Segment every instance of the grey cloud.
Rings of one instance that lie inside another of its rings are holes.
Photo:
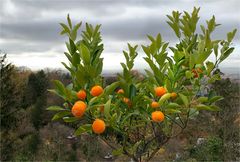
[[[236,0],[229,0],[225,5],[226,1],[212,0],[207,3],[203,2],[194,2],[194,4],[189,1],[179,1],[178,3],[175,1],[145,1],[127,0],[117,1],[103,0],[99,1],[95,0],[80,0],[82,1],[72,0],[64,1],[50,0],[52,1],[46,0],[37,1],[31,0],[14,0],[13,3],[18,10],[18,14],[10,16],[4,13],[1,7],[5,6],[1,4],[0,11],[0,17],[2,21],[0,22],[1,36],[4,42],[0,43],[0,48],[6,49],[6,52],[18,53],[27,52],[43,52],[55,49],[60,52],[62,50],[57,48],[63,46],[66,38],[59,35],[60,27],[58,23],[66,20],[65,19],[66,13],[76,11],[79,17],[84,17],[84,20],[94,24],[98,23],[102,23],[102,32],[103,40],[107,40],[107,42],[116,41],[126,42],[131,41],[147,41],[146,34],[155,35],[160,32],[165,41],[176,41],[174,34],[168,26],[166,22],[166,18],[165,14],[169,14],[172,9],[180,10],[181,11],[187,8],[190,12],[194,5],[203,7],[200,12],[201,22],[202,24],[206,18],[210,18],[213,13],[221,15],[230,15],[236,13]],[[235,27],[239,27],[239,21],[233,18],[220,17],[216,16],[218,22],[224,24],[214,33],[214,37],[219,38],[225,38],[226,31],[229,31]],[[126,7],[140,7],[147,10],[158,10],[162,14],[152,15],[148,15],[140,17],[139,18],[138,13],[134,12],[127,17],[119,18],[113,18],[126,12]],[[54,13],[56,17],[51,18],[42,16],[42,12],[50,12]],[[76,21],[76,14],[73,20]],[[13,44],[11,40],[16,41]],[[121,52],[121,49],[116,50]],[[0,3],[6,2],[5,0]]]

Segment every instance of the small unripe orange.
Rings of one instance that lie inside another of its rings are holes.
[[[164,119],[164,114],[160,111],[156,111],[152,112],[152,120],[155,122],[162,122]]]
[[[83,90],[79,90],[81,91],[77,92],[77,97],[82,100],[85,100],[86,96],[87,96],[85,91]]]
[[[155,90],[155,95],[159,97],[163,96],[167,91],[164,87],[160,86],[162,87],[156,87]]]
[[[95,87],[92,87],[90,92],[92,96],[98,96],[103,93],[103,88],[101,86],[97,85],[93,86]]]
[[[156,108],[160,106],[158,102],[154,101],[151,103],[151,107],[154,108]]]
[[[171,94],[171,98],[174,99],[177,97],[177,93],[173,92]]]
[[[74,116],[79,118],[82,117],[86,109],[87,105],[82,101],[79,101],[75,102],[75,103],[72,108],[71,111],[73,115]]]
[[[122,89],[120,89],[116,92],[119,94],[124,94],[124,90]]]
[[[105,130],[105,122],[103,120],[99,119],[95,119],[95,120],[92,125],[92,129],[94,133],[99,134],[103,133]]]

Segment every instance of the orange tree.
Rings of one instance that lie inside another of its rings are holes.
[[[167,15],[169,20],[167,22],[173,30],[180,41],[174,46],[169,46],[169,43],[164,42],[159,33],[156,37],[148,36],[150,44],[146,46],[142,45],[142,48],[145,54],[143,58],[151,68],[145,70],[146,74],[144,79],[140,79],[134,76],[132,72],[134,61],[137,56],[137,46],[132,46],[128,43],[128,51],[123,51],[125,62],[121,64],[123,71],[118,77],[117,81],[103,88],[103,79],[101,75],[103,64],[103,58],[100,57],[103,50],[103,46],[100,34],[100,25],[93,26],[86,23],[86,29],[82,31],[81,38],[77,41],[77,33],[81,25],[81,22],[73,26],[68,15],[68,25],[61,23],[62,29],[61,33],[68,36],[70,40],[66,44],[68,50],[65,54],[69,61],[69,64],[62,63],[70,73],[72,78],[72,83],[65,87],[60,81],[54,81],[56,88],[50,91],[61,97],[65,102],[62,107],[56,106],[49,107],[48,110],[57,111],[52,120],[62,119],[66,122],[77,122],[79,125],[75,132],[75,136],[84,133],[94,134],[113,148],[113,155],[125,154],[136,161],[149,161],[168,140],[182,132],[186,127],[190,119],[197,115],[199,111],[203,110],[216,111],[220,110],[215,104],[215,102],[221,100],[222,96],[216,96],[212,90],[208,90],[204,95],[204,89],[209,89],[210,84],[220,79],[220,75],[217,71],[219,63],[226,59],[235,49],[231,47],[231,42],[236,32],[236,29],[228,33],[226,40],[215,40],[211,39],[211,34],[219,24],[216,24],[214,15],[209,21],[206,21],[206,26],[200,25],[201,33],[197,33],[196,30],[199,18],[199,8],[194,8],[192,13],[173,11],[171,15]],[[212,62],[208,59],[210,55],[215,55],[215,61]]]

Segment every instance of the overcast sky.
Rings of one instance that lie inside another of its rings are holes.
[[[239,39],[240,27],[240,0],[148,0],[118,0],[120,1],[112,0],[50,0],[0,0],[0,50],[8,53],[8,57],[10,61],[19,66],[27,66],[33,69],[45,68],[46,67],[56,68],[63,67],[60,62],[63,61],[67,62],[63,53],[66,49],[64,43],[68,38],[59,35],[61,28],[58,22],[66,22],[66,16],[69,13],[74,23],[81,21],[96,24],[102,24],[101,28],[104,45],[104,50],[103,54],[104,60],[104,70],[120,68],[119,63],[123,61],[122,51],[127,47],[126,43],[129,42],[133,44],[148,44],[146,34],[155,35],[160,32],[164,40],[168,42],[177,42],[176,38],[166,22],[166,14],[170,14],[172,10],[187,11],[191,11],[194,6],[201,7],[200,14],[200,24],[204,24],[206,19],[210,19],[215,14],[217,23],[223,24],[214,33],[213,37],[222,39],[227,38],[225,34],[235,28],[239,30],[233,44],[236,48],[234,54],[225,62],[223,66],[228,67],[239,67],[240,63],[240,43]],[[143,67],[142,50],[138,48],[140,55],[137,60],[135,68]]]

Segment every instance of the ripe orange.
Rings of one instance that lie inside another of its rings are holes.
[[[75,102],[75,103],[72,108],[71,111],[73,115],[74,116],[79,118],[82,117],[82,116],[84,113],[86,109],[87,105],[82,101],[79,101]]]
[[[103,133],[105,130],[105,122],[103,120],[99,119],[95,119],[95,120],[92,125],[92,129],[94,133],[99,134]]]
[[[197,68],[196,70],[199,74],[203,73],[203,70],[201,68]]]
[[[95,87],[92,87],[90,92],[92,96],[98,96],[103,93],[103,88],[101,86],[97,85],[93,86]]]
[[[126,104],[130,102],[129,98],[124,97],[123,100],[123,102],[127,103]]]
[[[156,96],[160,97],[164,95],[167,91],[164,87],[160,86],[162,87],[157,87],[155,88],[155,92]]]
[[[160,111],[156,111],[152,112],[152,120],[155,122],[162,122],[164,119],[164,114]]]
[[[173,92],[171,94],[171,98],[174,99],[177,97],[177,93]]]
[[[129,98],[124,97],[123,100],[124,104],[125,103],[130,107],[132,104]]]
[[[86,92],[83,90],[79,90],[81,91],[77,92],[77,97],[82,100],[85,100],[86,96]]]
[[[158,102],[154,101],[151,103],[151,107],[154,108],[156,108],[160,106]]]
[[[194,74],[194,78],[198,78],[199,77],[198,72],[194,69],[192,69],[192,73]]]
[[[122,89],[120,89],[116,92],[119,94],[123,94],[124,92],[124,90]]]

